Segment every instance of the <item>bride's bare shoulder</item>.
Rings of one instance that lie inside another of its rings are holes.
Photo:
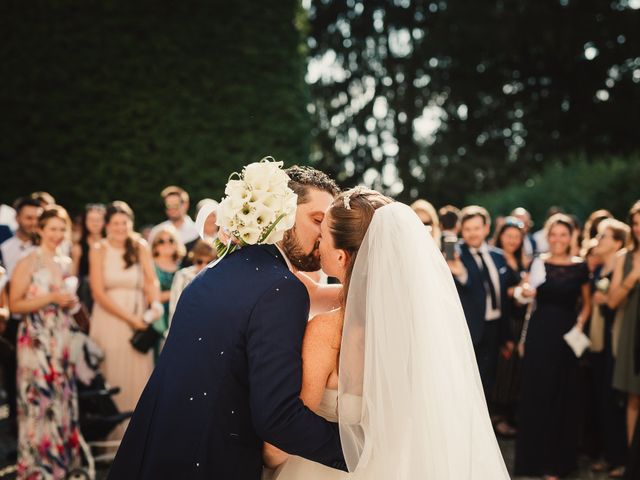
[[[318,342],[331,344],[333,346],[337,335],[341,334],[342,326],[342,309],[336,309],[331,311],[316,315],[308,322],[305,334],[305,343],[314,343]]]

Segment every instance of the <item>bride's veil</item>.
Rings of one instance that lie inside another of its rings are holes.
[[[489,418],[471,340],[457,292],[449,269],[427,230],[409,207],[400,203],[392,203],[376,210],[357,256],[349,285],[339,366],[339,405],[340,433],[347,465],[353,479],[421,479],[446,480],[483,479],[509,479]]]

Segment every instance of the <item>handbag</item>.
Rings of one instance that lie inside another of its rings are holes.
[[[130,340],[130,342],[134,349],[142,353],[147,353],[160,339],[162,335],[149,325],[145,330],[136,330]],[[137,289],[141,288],[141,274],[142,274],[140,265],[138,265],[138,276]],[[134,308],[134,313],[139,314],[139,303],[136,299],[136,304]]]
[[[150,326],[143,330],[139,330],[135,331],[135,332],[130,340],[130,342],[135,349],[142,353],[147,353],[163,336],[153,328]]]

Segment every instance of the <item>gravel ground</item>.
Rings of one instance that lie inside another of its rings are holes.
[[[7,457],[12,451],[15,451],[15,441],[9,433],[8,422],[6,419],[7,413],[6,406],[0,406],[0,479],[6,480],[15,479],[15,469],[12,462],[7,461]],[[572,480],[603,480],[609,478],[605,474],[596,475],[589,471],[588,466],[588,459],[582,458],[581,460],[580,471],[569,477]],[[512,440],[501,440],[500,445],[506,461],[507,465],[510,470],[513,464],[515,442]],[[102,467],[97,473],[96,480],[105,480],[108,469],[107,465]],[[515,480],[534,480],[534,477],[515,477]]]

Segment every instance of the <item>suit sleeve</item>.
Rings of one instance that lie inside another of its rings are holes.
[[[279,280],[263,295],[254,308],[250,318],[247,333],[247,346],[249,369],[250,402],[253,422],[259,436],[264,440],[289,453],[339,469],[346,470],[337,425],[327,421],[307,408],[299,398],[302,381],[302,367],[301,348],[309,310],[309,298],[305,288],[296,278]]]

